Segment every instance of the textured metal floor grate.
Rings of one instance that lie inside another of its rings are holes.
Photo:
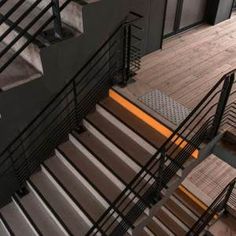
[[[161,115],[173,124],[178,125],[188,116],[191,111],[187,108],[180,104],[164,93],[157,89],[150,92],[149,92],[138,98],[138,100],[151,109]]]

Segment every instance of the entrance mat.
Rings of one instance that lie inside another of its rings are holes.
[[[155,89],[155,90],[149,92],[138,98],[138,100],[148,107],[152,110],[156,112],[172,123],[178,126],[186,117],[190,114],[191,110],[185,107],[168,96],[164,93],[159,90]]]

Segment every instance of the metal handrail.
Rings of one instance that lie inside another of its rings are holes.
[[[115,83],[126,83],[129,78],[139,69],[140,57],[140,51],[141,43],[137,43],[133,41],[128,44],[124,44],[124,38],[133,35],[139,36],[140,29],[135,28],[134,25],[141,17],[131,11],[131,14],[136,17],[130,21],[124,20],[111,35],[101,46],[81,69],[77,71],[74,75],[50,101],[34,119],[28,124],[0,154],[1,165],[0,179],[7,175],[5,174],[13,173],[14,178],[18,181],[18,188],[21,188],[30,176],[40,165],[44,160],[50,157],[53,151],[60,143],[64,141],[67,136],[70,132],[78,127],[80,122],[95,105],[98,100],[101,99],[111,86]],[[130,52],[131,46],[136,46],[138,50],[134,52]],[[132,56],[131,60],[127,60],[128,54]],[[132,29],[128,33],[132,35],[127,35],[128,29]],[[135,67],[130,65],[135,62]],[[116,81],[118,77],[120,80]]]

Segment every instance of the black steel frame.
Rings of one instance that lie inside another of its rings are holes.
[[[70,132],[79,128],[81,120],[93,109],[98,101],[107,95],[109,88],[115,83],[126,84],[131,77],[140,68],[141,46],[141,34],[142,28],[139,27],[139,20],[143,17],[131,11],[129,16],[102,45],[91,58],[71,79],[49,103],[44,108],[17,136],[0,154],[0,184],[2,183],[2,179],[9,175],[14,179],[17,184],[17,189],[20,190],[29,178],[40,166],[43,162],[53,154],[55,148],[61,143],[67,139]],[[13,191],[7,194],[9,198]],[[2,191],[5,186],[1,186]]]
[[[203,142],[215,137],[221,128],[225,128],[226,123],[229,122],[229,110],[231,111],[235,104],[236,98],[235,93],[236,93],[235,70],[222,77],[222,78],[207,94],[177,129],[166,141],[157,152],[146,164],[132,180],[110,206],[98,220],[94,226],[90,229],[87,235],[95,235],[100,232],[103,235],[112,235],[116,236],[125,234],[129,229],[133,229],[136,221],[143,213],[147,209],[158,202],[161,198],[163,189],[167,188],[167,185],[179,170],[183,169],[184,164],[189,158],[200,146]],[[218,118],[218,114],[220,114],[221,119]],[[235,126],[235,118],[234,123]]]

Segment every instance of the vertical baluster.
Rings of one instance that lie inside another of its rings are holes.
[[[221,125],[222,119],[224,115],[225,109],[229,99],[231,91],[235,78],[234,72],[226,77],[224,82],[223,87],[218,103],[212,126],[209,137],[211,139],[215,137],[218,133],[219,129]]]
[[[63,36],[62,25],[61,19],[60,8],[59,0],[51,0],[52,2],[52,11],[54,18],[54,30],[55,36],[56,38],[60,38],[60,40]]]

